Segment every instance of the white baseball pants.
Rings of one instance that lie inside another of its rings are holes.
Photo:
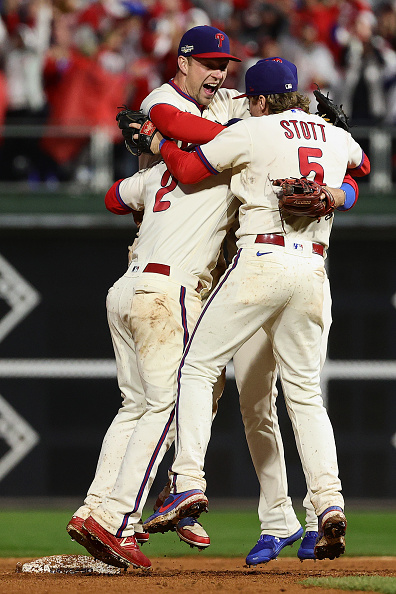
[[[176,373],[185,346],[201,310],[201,300],[194,288],[183,286],[159,275],[134,276],[127,273],[110,289],[107,300],[108,317],[117,363],[118,384],[124,397],[125,416],[129,419],[129,427],[125,432],[127,444],[118,448],[123,460],[117,459],[113,467],[119,466],[112,491],[105,496],[103,503],[90,513],[106,530],[119,536],[126,536],[134,533],[134,525],[140,521],[144,504],[162,458],[173,441],[173,424],[176,389]],[[114,432],[123,425],[119,414],[110,429],[114,439]],[[141,379],[143,390],[138,392],[134,390],[136,386],[136,369]],[[143,276],[151,281],[143,285]],[[115,454],[107,448],[106,456]]]
[[[172,466],[174,491],[179,492],[196,488],[205,490],[204,460],[210,437],[212,404],[211,396],[213,384],[223,368],[243,344],[261,327],[266,331],[271,340],[280,375],[285,399],[312,502],[317,515],[331,505],[343,506],[333,431],[321,397],[320,384],[320,350],[323,327],[323,308],[325,272],[323,258],[312,252],[312,244],[303,242],[296,251],[293,247],[269,246],[263,255],[256,255],[256,247],[247,247],[240,250],[207,303],[199,319],[182,360],[177,412],[176,458]]]
[[[261,327],[235,354],[233,358],[235,377],[240,399],[240,405],[248,446],[260,486],[258,513],[262,534],[269,534],[281,538],[287,538],[296,532],[301,526],[293,508],[292,502],[288,494],[288,485],[282,438],[278,421],[276,401],[278,393],[276,388],[277,372],[271,341]],[[324,283],[323,322],[324,326],[321,344],[321,368],[326,360],[328,336],[332,320],[331,315],[331,297],[329,281],[326,274]],[[303,502],[305,510],[305,527],[307,531],[318,531],[318,521],[308,492]]]

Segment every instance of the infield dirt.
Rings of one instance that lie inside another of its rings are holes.
[[[267,564],[249,568],[244,565],[244,559],[212,558],[201,555],[196,557],[170,558],[152,558],[152,568],[148,573],[131,569],[121,575],[109,576],[16,573],[17,562],[23,563],[33,558],[0,558],[0,592],[6,594],[22,593],[35,594],[78,594],[97,594],[141,592],[145,594],[160,593],[216,593],[220,592],[248,594],[286,592],[290,594],[301,594],[310,591],[315,592],[339,594],[341,590],[328,590],[304,586],[299,582],[310,577],[338,577],[356,575],[374,575],[396,577],[396,557],[345,557],[330,561],[306,561],[302,563],[296,558],[280,558]]]

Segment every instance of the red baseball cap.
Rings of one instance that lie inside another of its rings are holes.
[[[225,58],[234,61],[240,62],[240,59],[230,54],[230,44],[228,36],[222,31],[214,27],[207,25],[192,27],[183,36],[180,42],[178,50],[178,55],[189,57],[190,56],[198,58]]]

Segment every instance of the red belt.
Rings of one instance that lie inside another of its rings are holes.
[[[255,243],[260,243],[273,244],[281,246],[284,246],[285,244],[284,236],[277,234],[261,234],[256,236]],[[317,254],[323,257],[324,253],[324,245],[317,243],[312,243],[312,249],[313,253]]]
[[[170,266],[157,263],[148,263],[143,272],[155,273],[160,274],[167,276],[171,275],[170,274]]]
[[[150,263],[146,265],[146,266],[143,270],[143,272],[154,273],[161,274],[166,276],[170,276],[170,267],[171,266],[157,263]],[[203,287],[203,286],[201,282],[199,281],[197,286],[195,290],[196,290],[199,294]]]

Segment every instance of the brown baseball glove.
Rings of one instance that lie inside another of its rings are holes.
[[[327,187],[305,178],[289,178],[285,179],[279,179],[272,181],[273,185],[280,186],[282,191],[277,193],[279,201],[279,208],[285,214],[292,214],[298,216],[304,216],[314,218],[319,218],[328,216],[332,216],[334,210],[336,206],[334,199]]]

